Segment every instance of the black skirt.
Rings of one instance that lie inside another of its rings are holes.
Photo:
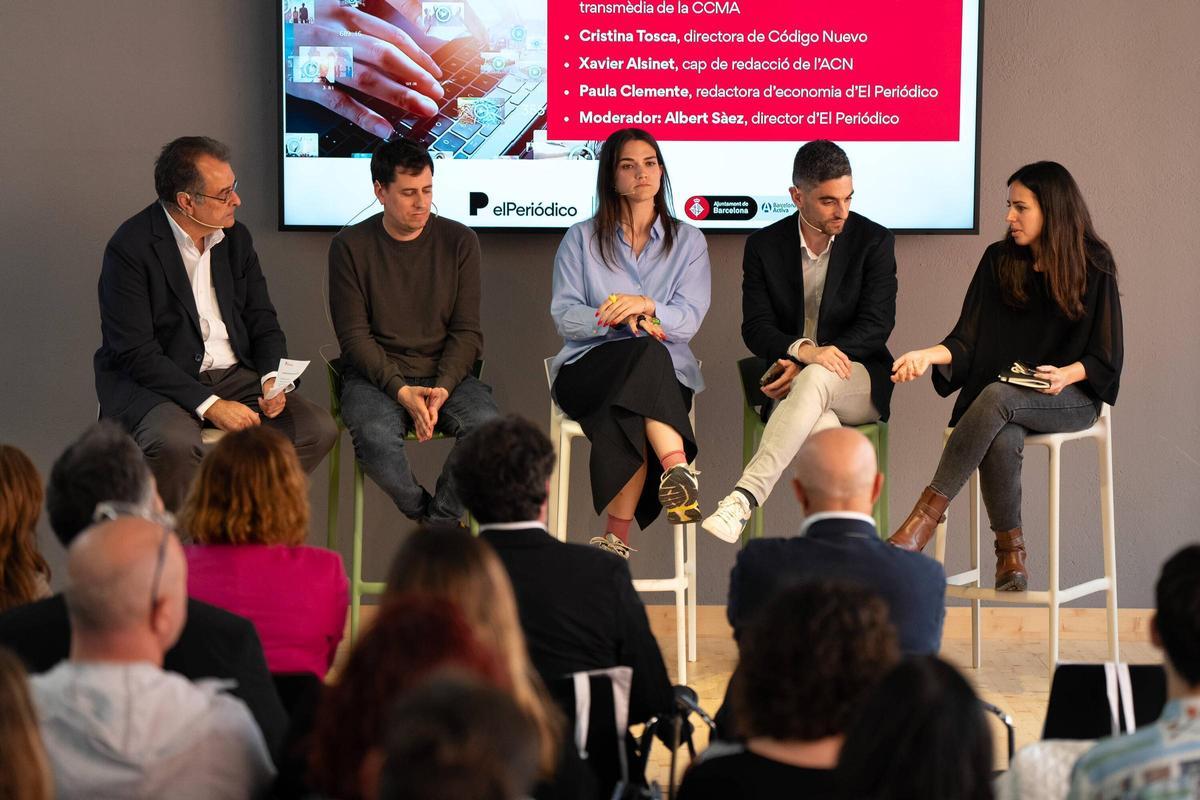
[[[566,415],[578,422],[591,444],[589,464],[594,508],[599,515],[645,462],[647,466],[646,480],[634,516],[642,529],[646,528],[662,511],[657,496],[662,468],[645,435],[644,418],[654,419],[673,427],[682,437],[688,463],[696,458],[697,446],[688,414],[694,393],[676,379],[670,354],[664,346],[652,337],[646,336],[606,343],[593,348],[577,360],[560,368],[553,386],[555,400]]]

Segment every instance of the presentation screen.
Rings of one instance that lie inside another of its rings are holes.
[[[386,139],[402,137],[422,144],[435,158],[434,202],[438,213],[479,229],[561,229],[592,215],[599,145],[617,128],[642,127],[659,140],[670,177],[675,215],[704,229],[754,230],[791,213],[791,161],[800,143],[830,138],[845,147],[854,169],[854,209],[899,232],[963,232],[977,229],[980,0],[846,0],[831,4],[757,0],[283,0],[279,32],[281,228],[334,230],[377,211],[369,169],[370,154]]]

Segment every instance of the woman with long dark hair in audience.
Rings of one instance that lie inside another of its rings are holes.
[[[836,770],[839,796],[847,800],[993,800],[991,781],[994,756],[989,726],[982,705],[968,682],[954,667],[935,656],[921,656],[902,661],[869,693],[847,734]]]
[[[1102,403],[1115,404],[1123,358],[1122,314],[1114,261],[1109,247],[1095,232],[1088,209],[1075,180],[1061,164],[1045,161],[1023,166],[1008,178],[1007,236],[987,248],[969,286],[957,325],[941,343],[901,355],[893,365],[893,382],[916,380],[932,365],[934,389],[943,396],[959,391],[949,424],[955,428],[945,446],[935,474],[912,511],[889,541],[898,547],[919,551],[929,542],[949,503],[978,467],[982,492],[995,538],[997,590],[1024,591],[1027,586],[1026,555],[1021,524],[1021,466],[1025,434],[1082,430],[1095,423]],[[998,380],[1000,375],[1041,382],[1039,389]]]
[[[227,434],[205,457],[179,518],[180,526],[195,542],[187,548],[189,596],[251,619],[257,629],[271,673],[311,673],[324,678],[342,637],[348,603],[348,584],[340,556],[329,550],[305,545],[309,522],[308,483],[292,444],[282,434],[262,425]]]
[[[351,652],[335,683],[327,687],[318,708],[309,753],[309,773],[313,786],[328,796],[346,800],[365,800],[374,797],[389,713],[396,700],[439,669],[457,669],[507,691],[513,686],[504,663],[487,645],[478,640],[456,606],[444,599],[424,595],[395,593],[387,597]]]
[[[491,648],[504,664],[512,680],[512,692],[519,707],[534,722],[539,741],[540,784],[533,795],[540,800],[590,797],[594,792],[588,771],[582,766],[568,741],[564,721],[528,656],[512,586],[501,561],[488,544],[460,528],[429,527],[416,530],[403,544],[394,559],[387,583],[387,593],[414,593],[436,597],[457,605],[479,641]]]
[[[40,732],[37,713],[30,696],[26,673],[19,659],[5,648],[0,648],[0,798],[7,800],[50,800],[54,796],[52,775]]]
[[[847,582],[821,581],[798,585],[777,594],[747,628],[740,641],[739,679],[732,692],[742,743],[719,742],[704,752],[683,778],[679,800],[722,800],[734,797],[750,800],[785,798],[821,800],[833,796],[835,767],[846,731],[864,698],[899,658],[898,640],[883,600],[869,590]]]
[[[672,214],[669,180],[661,151],[655,139],[643,129],[627,128],[616,131],[603,143],[598,160],[595,216],[568,229],[555,258],[551,314],[566,343],[551,363],[552,395],[564,412],[579,423],[591,443],[590,470],[594,510],[608,514],[604,533],[591,542],[627,558],[630,523],[635,519],[644,530],[665,507],[670,523],[699,521],[697,473],[687,466],[696,456],[697,446],[688,415],[694,393],[703,389],[699,366],[689,347],[708,309],[710,298],[710,267],[705,239],[699,230],[676,219]]]
[[[42,483],[36,468],[27,456],[19,449],[8,445],[0,445],[0,612],[15,606],[25,604],[49,595],[50,568],[36,547],[36,526],[39,518],[43,495]]]

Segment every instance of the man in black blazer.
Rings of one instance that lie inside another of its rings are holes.
[[[52,528],[65,550],[90,523],[97,503],[105,501],[122,503],[148,513],[161,506],[153,479],[136,444],[113,422],[103,421],[92,426],[60,456],[52,468],[47,487],[47,506]],[[259,724],[271,753],[277,755],[287,727],[287,718],[269,672],[258,636],[251,621],[197,600],[188,600],[186,624],[176,644],[164,656],[164,669],[180,673],[189,679],[212,678],[230,679],[235,683],[230,692],[244,701]],[[69,656],[71,633],[64,597],[61,593],[46,599],[0,613],[0,644],[14,650],[31,673],[46,672]]]
[[[740,552],[731,574],[726,616],[737,640],[755,615],[782,589],[812,580],[835,579],[856,582],[878,594],[886,603],[904,655],[938,654],[945,612],[945,572],[940,564],[932,558],[894,548],[881,539],[870,514],[885,477],[878,472],[874,450],[864,435],[852,429],[839,427],[815,433],[802,447],[797,457],[793,488],[806,516],[797,537],[755,539]],[[723,738],[731,727],[727,703],[719,721]]]
[[[155,165],[156,201],[120,226],[106,246],[99,286],[102,343],[93,360],[102,417],[115,418],[134,435],[158,481],[159,492],[170,510],[179,508],[201,457],[201,428],[207,426],[232,431],[263,422],[278,428],[294,443],[304,468],[311,473],[331,447],[337,432],[329,414],[301,397],[283,392],[268,400],[286,346],[248,230],[233,218],[240,203],[227,146],[206,137],[183,137],[165,145]]]
[[[574,672],[627,665],[633,669],[629,722],[642,722],[656,715],[664,718],[674,712],[674,697],[663,659],[624,559],[593,547],[559,541],[548,533],[545,525],[549,480],[555,457],[551,442],[535,425],[514,414],[486,422],[462,441],[450,464],[462,501],[479,524],[480,536],[495,549],[511,578],[531,660],[547,683]],[[659,729],[665,737],[670,726],[663,724]]]
[[[892,384],[889,377],[893,360],[886,343],[894,325],[897,283],[893,236],[887,229],[849,210],[853,189],[850,164],[843,150],[831,141],[819,140],[802,145],[795,157],[790,193],[798,212],[748,237],[743,262],[743,341],[771,372],[761,392],[775,402],[758,449],[733,489],[701,526],[725,541],[737,541],[754,507],[763,503],[804,441],[816,431],[842,425],[859,425],[888,417]]]

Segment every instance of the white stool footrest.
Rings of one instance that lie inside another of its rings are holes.
[[[633,585],[636,591],[640,593],[647,592],[673,592],[687,588],[687,582],[686,578],[681,579],[671,578],[663,579],[637,579],[633,581]]]
[[[946,577],[947,586],[963,586],[979,582],[980,580],[980,569],[974,569]]]

